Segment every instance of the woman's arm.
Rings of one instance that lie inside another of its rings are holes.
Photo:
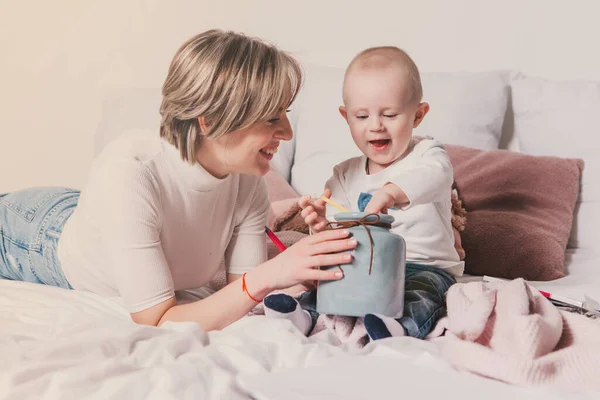
[[[242,290],[240,276],[228,274],[228,284],[220,290],[205,299],[187,304],[177,305],[175,296],[144,311],[130,314],[134,322],[141,324],[158,326],[167,321],[186,321],[195,320],[205,331],[219,330],[241,318],[253,309],[258,304]],[[249,286],[248,290],[256,299],[261,299],[268,293],[256,281],[255,293]],[[257,274],[252,271],[245,278],[248,285],[252,279],[258,279]]]
[[[306,281],[342,279],[343,275],[337,269],[329,270],[320,270],[315,267],[337,265],[350,262],[352,255],[338,253],[356,248],[356,241],[350,238],[348,230],[328,230],[301,240],[276,257],[258,266],[245,275],[248,293],[243,291],[241,280],[237,279],[207,298],[196,302],[176,306],[174,297],[143,311],[131,314],[132,319],[139,324],[159,325],[167,321],[195,321],[206,331],[222,329],[245,315],[258,304],[248,294],[260,301],[271,291],[288,288]]]
[[[188,321],[193,320],[199,324],[205,331],[220,330],[241,318],[253,309],[258,303],[250,298],[242,289],[242,280],[237,278],[212,295],[200,301],[179,305],[171,304],[158,321],[157,326],[167,321]],[[269,280],[264,274],[264,269],[257,268],[247,274],[245,278],[248,292],[257,300],[261,300],[272,290],[268,284]]]
[[[242,290],[240,275],[234,275],[228,274],[228,284],[220,290],[205,299],[187,304],[177,305],[175,296],[144,311],[131,314],[133,321],[140,324],[158,326],[167,321],[187,321],[194,320],[206,331],[219,330],[241,318],[253,309],[258,304]],[[247,274],[245,278],[248,286],[248,291],[257,299],[262,299],[270,291],[265,289],[265,284],[258,283],[262,278],[254,270]]]

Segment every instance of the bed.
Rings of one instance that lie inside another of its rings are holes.
[[[288,321],[272,320],[262,316],[247,317],[222,331],[206,334],[192,323],[169,324],[161,328],[144,327],[133,324],[117,299],[105,299],[90,293],[70,291],[21,282],[0,281],[0,390],[4,399],[80,399],[84,398],[171,399],[201,398],[206,399],[331,399],[335,398],[360,399],[376,396],[388,398],[394,393],[397,375],[401,373],[404,380],[403,393],[420,393],[427,398],[436,398],[452,393],[462,393],[460,398],[479,399],[483,390],[487,399],[519,398],[538,399],[563,399],[567,394],[547,389],[529,389],[513,386],[454,369],[437,354],[443,338],[431,341],[421,341],[409,338],[396,338],[371,344],[361,349],[350,346],[340,346],[335,337],[325,332],[307,339],[299,334]],[[568,277],[540,286],[570,294],[599,292],[600,279],[591,279],[600,261],[600,257],[569,251]],[[200,294],[189,292],[180,295],[191,299]],[[593,394],[579,394],[575,398],[595,398]],[[440,384],[428,385],[434,378]]]

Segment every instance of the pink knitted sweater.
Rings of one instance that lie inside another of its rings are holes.
[[[498,380],[523,386],[543,386],[569,390],[600,390],[600,323],[596,320],[557,309],[535,289],[530,287],[522,278],[506,283],[473,282],[453,285],[447,295],[448,316],[439,323],[437,329],[445,325],[447,338],[441,354],[456,367]]]

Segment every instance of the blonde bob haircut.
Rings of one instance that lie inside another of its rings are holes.
[[[161,119],[160,136],[179,149],[182,159],[192,164],[196,162],[195,153],[202,137],[218,138],[237,130],[246,128],[256,123],[275,118],[293,103],[302,83],[302,69],[294,58],[274,46],[259,39],[232,32],[210,30],[191,38],[180,47],[172,60],[162,90],[163,99],[160,109]],[[198,117],[203,117],[206,123],[205,130],[201,131]]]

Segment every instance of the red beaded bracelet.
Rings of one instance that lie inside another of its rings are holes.
[[[244,273],[242,277],[242,290],[254,301],[260,304],[261,300],[258,300],[252,296],[249,292],[247,288],[246,281],[245,282],[246,273]]]

